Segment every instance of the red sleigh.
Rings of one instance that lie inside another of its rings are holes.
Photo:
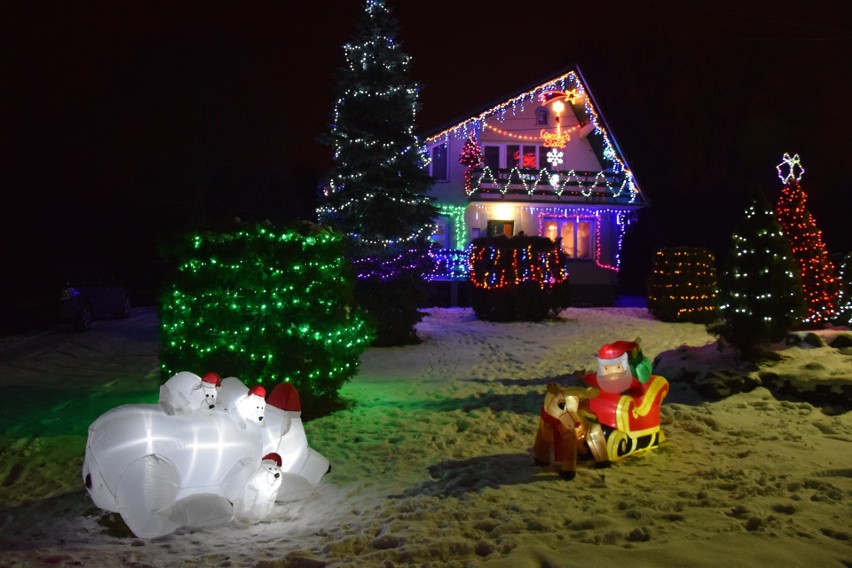
[[[634,379],[630,387],[622,393],[611,393],[601,390],[597,396],[587,401],[589,409],[597,418],[601,428],[591,427],[586,438],[587,443],[597,461],[615,461],[629,455],[655,448],[663,442],[664,436],[660,428],[660,407],[670,388],[666,379],[660,376],[653,375],[644,384]],[[599,387],[596,373],[591,373],[583,377],[583,382],[588,386]]]

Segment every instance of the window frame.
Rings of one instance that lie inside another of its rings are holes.
[[[449,182],[449,160],[448,156],[449,152],[449,148],[447,142],[442,142],[431,147],[430,152],[430,164],[429,162],[430,175],[433,179],[433,181],[443,183]],[[442,175],[435,175],[436,163],[437,161],[435,157],[436,151],[438,151],[443,149],[443,170]]]
[[[557,236],[561,238],[561,248],[568,256],[569,260],[576,261],[594,261],[595,257],[597,230],[597,225],[598,219],[593,216],[556,216],[552,217],[544,217],[541,224],[543,236],[550,238],[547,233],[547,227],[548,223],[553,222],[557,223]],[[588,242],[588,256],[578,256],[578,246],[579,240],[578,236],[580,223],[588,223],[589,227]],[[571,251],[567,250],[567,246],[566,239],[563,237],[564,231],[563,227],[570,224],[572,227],[572,238]]]

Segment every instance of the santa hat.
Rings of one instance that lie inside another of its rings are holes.
[[[599,359],[609,360],[620,359],[626,352],[629,356],[633,349],[638,349],[638,345],[636,342],[622,341],[616,341],[616,342],[602,346],[597,355]]]
[[[209,372],[202,377],[202,382],[208,385],[216,387],[221,387],[221,381],[220,377],[217,373],[213,372]]]
[[[247,395],[253,395],[257,396],[264,399],[266,395],[266,391],[264,387],[260,385],[255,385],[250,388]]]
[[[275,453],[269,453],[262,458],[262,461],[273,461],[277,464],[275,465],[280,468],[282,464],[282,459],[279,454]]]
[[[270,394],[267,404],[285,411],[290,411],[301,412],[300,396],[292,383],[288,382],[282,382],[275,386]]]

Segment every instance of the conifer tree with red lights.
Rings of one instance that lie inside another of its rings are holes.
[[[459,162],[462,165],[467,166],[464,176],[465,190],[471,192],[473,173],[472,168],[481,164],[483,160],[483,155],[481,147],[471,135],[465,142],[460,153]]]
[[[481,148],[473,137],[469,137],[465,142],[460,153],[459,163],[465,166],[472,167],[482,164],[483,154]]]
[[[790,243],[793,254],[797,261],[801,274],[801,279],[808,311],[803,323],[820,324],[833,320],[837,316],[838,300],[840,284],[836,271],[815,221],[806,206],[807,196],[801,186],[801,179],[804,172],[798,154],[791,156],[785,153],[781,164],[776,167],[778,174],[784,185],[776,206],[776,212],[784,234]]]

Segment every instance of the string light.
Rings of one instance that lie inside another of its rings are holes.
[[[366,7],[367,18],[363,19],[354,41],[343,46],[346,65],[341,71],[341,91],[333,107],[330,141],[334,151],[334,166],[316,213],[321,222],[343,233],[349,242],[353,268],[360,279],[376,278],[384,280],[410,272],[418,272],[431,262],[428,257],[429,241],[435,230],[435,209],[427,193],[431,180],[423,170],[430,162],[426,149],[414,132],[419,90],[418,84],[409,81],[406,75],[410,59],[391,36],[396,24],[382,0],[372,0]]]
[[[534,283],[541,290],[552,288],[567,281],[568,271],[564,263],[562,254],[557,243],[552,243],[546,248],[536,247],[531,243],[519,249],[510,241],[504,246],[472,244],[470,255],[470,280],[475,287],[488,290],[513,287],[526,283]]]
[[[712,321],[715,316],[718,293],[718,286],[714,256],[708,249],[693,247],[680,247],[658,250],[654,256],[648,288],[648,308],[659,319],[666,321],[705,323]]]
[[[840,284],[834,267],[815,221],[806,206],[807,196],[801,187],[801,179],[804,172],[798,153],[792,156],[785,152],[782,163],[776,167],[780,178],[784,184],[776,206],[776,211],[784,233],[789,241],[801,272],[801,280],[808,309],[804,322],[813,324],[828,322],[836,317]],[[781,172],[786,164],[787,172]]]
[[[449,128],[429,137],[424,140],[425,145],[432,145],[442,140],[447,143],[451,136],[457,138],[474,136],[479,137],[483,129],[497,128],[487,122],[488,118],[494,118],[499,122],[505,122],[509,108],[514,116],[519,106],[523,110],[523,104],[527,99],[531,102],[538,98],[544,101],[548,96],[553,97],[570,92],[568,99],[576,113],[581,111],[575,106],[582,103],[582,112],[586,115],[582,121],[595,125],[593,132],[601,138],[603,159],[610,163],[613,175],[624,175],[626,186],[631,196],[631,202],[637,202],[641,192],[631,172],[619,155],[599,115],[587,93],[588,89],[583,83],[576,71],[572,70],[559,76],[464,120]],[[500,134],[511,135],[515,134],[500,130]],[[534,136],[522,139],[534,140]],[[572,88],[566,91],[568,83]]]
[[[305,234],[258,225],[232,232],[196,234],[191,239],[189,253],[179,266],[177,276],[161,300],[161,370],[164,378],[184,369],[205,369],[239,377],[246,381],[269,384],[285,381],[294,382],[298,390],[321,397],[336,393],[341,384],[356,373],[360,354],[371,343],[371,333],[359,310],[351,308],[351,282],[346,276],[348,268],[343,258],[343,237],[334,233]]]

